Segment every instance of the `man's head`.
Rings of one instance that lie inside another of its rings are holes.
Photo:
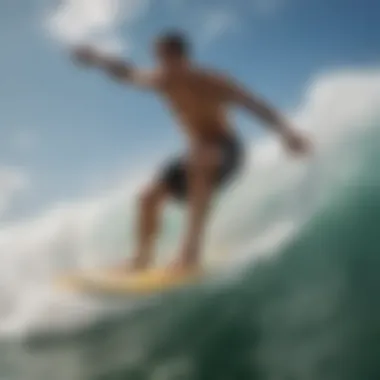
[[[190,46],[188,41],[186,37],[183,33],[176,31],[172,31],[161,34],[157,39],[155,46],[157,56],[160,62],[165,65],[175,65],[188,59],[189,55]]]

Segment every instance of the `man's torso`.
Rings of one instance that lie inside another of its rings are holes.
[[[225,101],[222,90],[212,75],[205,71],[198,69],[191,68],[177,73],[169,73],[163,74],[162,83],[162,94],[168,103],[172,111],[179,121],[189,139],[193,142],[222,137],[230,134],[230,127],[227,118]]]

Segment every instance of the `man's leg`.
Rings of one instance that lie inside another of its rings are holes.
[[[160,225],[160,220],[163,202],[168,194],[164,184],[158,181],[143,192],[140,198],[137,220],[137,242],[131,265],[131,270],[142,270],[148,267],[151,262],[155,239]]]
[[[187,230],[180,253],[179,261],[177,266],[183,269],[198,267],[200,264],[200,250],[206,225],[206,220],[208,215],[209,207],[214,188],[216,172],[220,163],[220,150],[216,148],[205,145],[198,148],[190,159],[188,169],[188,205],[189,209]]]

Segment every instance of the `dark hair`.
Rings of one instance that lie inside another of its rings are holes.
[[[179,31],[169,31],[160,35],[157,40],[157,43],[172,53],[179,56],[187,56],[190,51],[190,45],[188,40],[184,33]]]

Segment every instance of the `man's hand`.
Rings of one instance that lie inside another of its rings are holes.
[[[73,59],[81,64],[98,68],[103,70],[115,79],[124,81],[125,80],[131,80],[133,70],[130,64],[121,59],[103,54],[91,47],[87,46],[81,46],[76,48],[72,51],[72,55]]]
[[[311,143],[305,136],[299,133],[292,130],[288,130],[283,136],[284,142],[287,148],[292,152],[296,154],[306,154],[311,153],[312,148]]]

